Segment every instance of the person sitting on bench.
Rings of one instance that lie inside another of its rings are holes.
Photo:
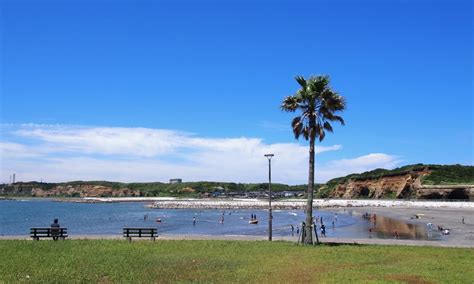
[[[51,234],[54,241],[58,240],[59,232],[60,224],[59,226],[58,219],[54,219],[53,223],[51,225]]]

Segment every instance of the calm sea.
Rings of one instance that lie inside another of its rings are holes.
[[[80,203],[60,202],[38,199],[31,199],[27,200],[0,200],[0,235],[4,236],[15,235],[28,235],[30,227],[48,227],[52,222],[54,218],[58,218],[61,227],[67,227],[70,235],[121,235],[123,227],[157,227],[159,234],[191,234],[214,235],[268,235],[268,212],[263,210],[229,210],[207,209],[203,210],[195,209],[155,209],[145,208],[145,203],[138,202],[120,203]],[[322,217],[327,229],[325,234],[329,237],[376,238],[389,238],[393,237],[391,233],[382,231],[369,233],[369,228],[374,225],[360,217],[352,216],[349,211],[345,214],[338,214],[337,219],[333,212],[315,211],[313,215]],[[274,236],[291,236],[291,224],[295,229],[295,234],[298,225],[305,219],[303,210],[274,210],[273,231]],[[412,239],[438,239],[427,235],[423,227],[401,223],[399,225],[409,231],[401,237]],[[390,226],[397,225],[397,221],[379,216],[377,227],[386,227],[388,221]],[[256,214],[259,221],[258,225],[248,224],[251,214]],[[193,225],[193,217],[197,219]],[[224,222],[220,222],[223,216]],[[161,219],[160,223],[155,221]]]

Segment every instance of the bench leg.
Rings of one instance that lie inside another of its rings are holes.
[[[132,239],[131,237],[128,237],[129,242],[131,243]]]

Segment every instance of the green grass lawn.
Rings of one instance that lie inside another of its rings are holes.
[[[22,281],[45,282],[193,282],[249,282],[253,283],[326,282],[336,283],[359,282],[452,283],[474,283],[474,249],[395,246],[356,246],[352,245],[305,247],[292,243],[280,242],[244,241],[158,241],[154,243],[149,241],[137,241],[130,243],[120,240],[70,240],[54,242],[50,241],[26,241],[2,240],[0,244],[0,282],[17,282]]]

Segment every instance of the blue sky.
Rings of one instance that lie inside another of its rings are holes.
[[[473,164],[473,9],[470,1],[192,1],[16,1],[2,0],[1,5],[1,170],[0,181],[8,181],[10,173],[16,172],[19,179],[57,181],[81,179],[110,179],[126,181],[148,181],[182,177],[186,180],[222,180],[248,182],[266,181],[265,161],[261,154],[267,151],[275,151],[275,181],[301,184],[307,180],[306,142],[294,140],[289,125],[292,115],[280,112],[279,105],[283,98],[297,91],[295,75],[329,74],[333,88],[347,98],[348,106],[343,115],[347,123],[346,127],[336,127],[334,134],[327,136],[317,157],[317,180],[322,181],[344,174],[380,167],[390,168],[410,163]]]

